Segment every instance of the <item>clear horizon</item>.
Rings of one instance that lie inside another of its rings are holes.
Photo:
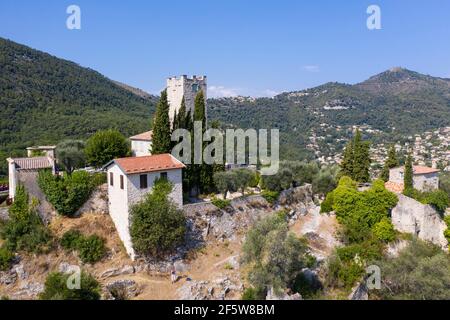
[[[234,0],[225,2],[197,1],[195,5],[178,0],[167,3],[150,3],[143,1],[103,4],[85,0],[73,1],[42,1],[31,3],[24,0],[0,3],[0,36],[95,70],[109,78],[143,90],[152,94],[159,94],[167,77],[184,74],[208,75],[209,97],[234,96],[271,96],[283,92],[302,90],[329,82],[358,83],[374,75],[398,66],[432,76],[450,78],[450,42],[444,39],[450,39],[450,3],[443,3],[436,0],[425,3],[418,1],[349,1],[345,3],[282,1],[253,1],[245,2]],[[369,30],[365,24],[369,15],[366,11],[370,4],[377,4],[381,10],[382,30]],[[67,7],[73,3],[81,8],[81,30],[67,30]]]

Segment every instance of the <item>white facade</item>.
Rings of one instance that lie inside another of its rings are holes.
[[[180,109],[183,95],[185,99],[186,111],[191,111],[192,116],[194,112],[194,106],[195,98],[199,91],[202,90],[205,98],[205,104],[207,97],[207,80],[206,76],[199,76],[201,77],[193,76],[192,78],[188,78],[185,74],[179,78],[175,77],[169,78],[167,80],[167,92],[168,100],[170,107],[169,115],[171,121],[173,121],[175,110],[178,114],[178,110]]]
[[[136,140],[131,139],[131,145],[132,155],[136,157],[146,156],[151,155],[150,149],[151,151],[152,141]]]
[[[118,232],[119,236],[123,243],[129,256],[134,260],[136,256],[132,243],[129,229],[130,227],[130,210],[133,205],[143,200],[146,195],[151,192],[156,179],[160,178],[162,173],[167,173],[167,178],[173,184],[173,189],[170,198],[181,208],[183,204],[182,179],[182,169],[172,169],[165,171],[152,172],[132,174],[128,174],[123,171],[117,163],[112,163],[107,169],[108,181],[109,212]],[[140,183],[141,175],[147,176],[148,187],[141,190]],[[123,190],[122,188],[121,179],[123,179]]]
[[[439,187],[439,174],[438,170],[427,172],[422,173],[414,167],[413,182],[414,188],[420,191],[428,191],[437,190]],[[404,184],[404,167],[398,167],[390,170],[390,174],[389,181],[398,184]]]

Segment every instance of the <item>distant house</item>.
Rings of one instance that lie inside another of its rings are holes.
[[[420,191],[428,191],[437,190],[439,187],[439,170],[424,166],[413,166],[413,178],[414,188]],[[391,191],[399,193],[403,192],[404,186],[404,167],[397,167],[390,170],[390,175],[389,182],[385,185]]]
[[[135,253],[133,248],[129,230],[130,224],[129,212],[131,207],[142,200],[152,190],[155,180],[159,178],[166,178],[173,184],[173,189],[170,195],[171,199],[181,208],[183,204],[182,175],[182,171],[184,164],[169,154],[158,155],[117,159],[110,162],[104,167],[107,171],[108,179],[109,211],[128,254],[135,260]]]
[[[27,156],[29,157],[42,156],[46,156],[54,158],[56,158],[55,153],[56,146],[36,146],[32,147],[29,147],[25,150],[27,150]]]
[[[130,137],[132,154],[134,157],[138,157],[151,155],[150,149],[151,151],[152,141],[153,131],[149,131],[137,135],[132,137]]]

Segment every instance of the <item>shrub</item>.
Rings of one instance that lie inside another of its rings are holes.
[[[325,199],[321,204],[321,213],[328,213],[333,211],[334,197],[334,196],[333,192],[329,192],[331,193],[328,193]]]
[[[376,290],[372,293],[382,299],[404,300],[406,299],[419,300],[446,300],[450,299],[450,256],[438,247],[429,243],[418,240],[414,240],[410,245],[399,253],[398,257],[394,258],[390,257],[386,257],[374,263],[382,269],[383,273],[381,290]]]
[[[160,257],[171,251],[184,242],[186,230],[186,220],[184,214],[168,197],[172,189],[172,185],[167,181],[161,180],[156,182],[152,192],[141,202],[133,206],[130,211],[131,223],[130,232],[134,248],[138,254],[151,255]]]
[[[53,176],[50,171],[46,170],[39,172],[38,182],[40,187],[47,199],[55,208],[59,214],[66,216],[73,216],[82,205],[88,200],[98,181],[98,178],[92,179],[92,176],[88,173],[84,171],[77,171],[70,175],[66,175],[62,177],[58,176]]]
[[[103,258],[106,253],[105,240],[96,235],[93,235],[86,237],[77,230],[70,230],[65,233],[61,239],[60,243],[63,248],[67,250],[77,250],[79,254],[80,260],[84,263],[94,263],[99,261]]]
[[[100,167],[106,164],[110,161],[116,158],[120,158],[129,155],[130,151],[130,147],[125,137],[119,132],[115,130],[108,130],[104,131],[99,131],[89,138],[86,144],[85,151],[88,163],[96,167]]]
[[[68,250],[77,250],[79,241],[83,238],[82,234],[77,230],[69,230],[63,235],[60,241],[61,246],[65,249]]]
[[[94,173],[92,176],[92,185],[96,187],[104,184],[107,183],[107,176],[106,172],[102,172],[100,173]]]
[[[38,297],[42,300],[100,300],[100,286],[96,279],[87,273],[81,272],[80,289],[69,289],[68,282],[70,275],[57,272],[55,273],[50,273],[46,278],[44,290]]]
[[[266,292],[269,288],[273,287],[276,292],[290,287],[298,273],[306,266],[307,246],[304,241],[298,238],[293,234],[289,232],[288,223],[276,213],[260,221],[248,232],[242,250],[242,263],[247,266],[249,271],[247,275],[248,282],[259,292]]]
[[[354,286],[357,281],[361,280],[365,272],[363,265],[352,260],[347,261],[343,261],[335,254],[328,258],[325,271],[325,285],[328,287],[338,288],[342,288],[346,290],[350,290]]]
[[[15,201],[11,206],[9,210],[9,220],[5,223],[1,229],[1,236],[5,241],[5,245],[9,250],[14,251],[39,252],[46,251],[51,243],[51,235],[47,228],[46,228],[37,214],[34,206],[30,205],[28,195],[23,187],[18,187],[16,193]]]
[[[450,245],[450,216],[446,216],[445,218],[444,216],[444,220],[447,226],[447,228],[444,232],[444,236],[445,236],[449,243]]]
[[[263,300],[265,299],[265,295],[263,291],[251,287],[245,289],[242,295],[241,300],[253,301],[256,300]]]
[[[394,240],[395,240],[396,234],[394,227],[390,219],[388,218],[383,218],[380,222],[376,223],[373,228],[373,232],[376,238],[384,242],[390,242]]]
[[[94,263],[102,259],[106,253],[105,240],[96,235],[92,235],[85,238],[79,239],[77,249],[78,249],[80,258],[83,263]]]
[[[0,271],[5,271],[9,269],[13,260],[14,256],[14,255],[7,247],[3,246],[1,247],[0,248]]]
[[[424,202],[432,206],[440,213],[444,213],[449,206],[449,197],[447,193],[445,191],[441,190],[437,190],[425,194],[424,198]]]
[[[276,191],[272,191],[264,190],[261,194],[262,197],[271,204],[275,204],[279,197],[280,193]]]
[[[295,292],[300,293],[303,299],[309,299],[313,298],[319,293],[322,288],[322,285],[318,278],[314,276],[308,277],[306,276],[304,272],[301,272],[295,279],[293,284],[292,289]]]
[[[229,206],[230,206],[231,202],[230,200],[224,200],[216,198],[213,198],[211,202],[213,202],[211,203],[220,209],[223,209]]]

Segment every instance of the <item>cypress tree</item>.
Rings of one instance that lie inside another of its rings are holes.
[[[340,172],[340,176],[344,176],[353,177],[353,156],[354,158],[353,151],[353,141],[349,141],[344,151],[343,159],[340,165],[341,170]]]
[[[196,96],[195,98],[194,107],[194,121],[202,121],[203,125],[203,129],[205,132],[206,128],[206,105],[204,95],[202,90],[200,90]]]
[[[370,179],[370,175],[369,173],[371,161],[370,158],[370,143],[362,141],[362,137],[360,131],[357,129],[353,144],[353,174],[352,178],[358,182],[368,182]]]
[[[158,154],[171,153],[171,148],[172,144],[171,139],[171,127],[169,115],[169,104],[167,98],[167,91],[165,90],[161,92],[161,96],[157,106],[154,121],[153,130],[152,153],[156,155]]]
[[[391,145],[391,146],[388,152],[388,158],[385,162],[381,176],[381,179],[386,182],[390,180],[389,179],[390,169],[397,167],[400,165],[394,145]]]
[[[404,193],[407,194],[413,191],[414,187],[413,182],[413,160],[411,154],[409,154],[406,161],[405,165],[404,174]]]
[[[178,127],[180,128],[189,129],[185,127],[187,127],[186,116],[186,109],[185,100],[184,96],[183,96],[178,114],[178,120],[177,118]]]

